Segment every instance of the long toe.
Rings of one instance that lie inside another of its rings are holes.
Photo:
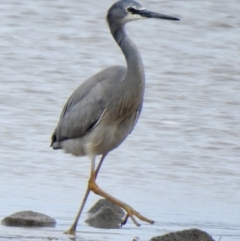
[[[96,194],[101,196],[112,202],[120,207],[121,207],[126,211],[127,215],[123,221],[122,224],[123,226],[127,221],[127,220],[129,216],[136,226],[140,226],[140,224],[136,221],[135,217],[139,218],[141,220],[149,223],[153,225],[154,221],[147,218],[140,214],[131,207],[128,205],[112,196],[101,189],[99,187],[96,183],[94,179],[95,178],[90,178],[88,188]]]
[[[149,223],[152,224],[154,223],[154,221],[147,218],[142,215],[135,210],[133,208],[126,204],[125,203],[122,207],[127,213],[127,214],[121,223],[121,225],[125,225],[126,224],[129,217],[130,217],[136,226],[140,226],[140,224],[136,221],[135,217],[139,218],[139,219]]]

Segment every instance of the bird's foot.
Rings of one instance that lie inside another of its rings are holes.
[[[129,216],[130,217],[136,226],[141,226],[136,220],[134,216],[135,216],[141,220],[142,220],[151,224],[155,223],[154,222],[154,221],[147,218],[140,214],[131,207],[128,205],[124,204],[124,207],[123,208],[127,213],[125,217],[121,223],[121,226],[126,224],[128,220]]]
[[[147,218],[143,216],[136,211],[131,207],[123,202],[110,195],[101,189],[99,187],[96,183],[94,178],[90,178],[89,180],[88,189],[92,191],[96,194],[101,196],[112,202],[125,210],[127,214],[121,224],[122,225],[126,224],[129,216],[136,226],[140,226],[140,224],[136,221],[135,217],[139,218],[141,220],[149,223],[153,225],[154,221]]]
[[[64,232],[64,234],[76,235],[75,234],[76,230],[75,229],[71,227],[70,229]]]
[[[126,224],[128,220],[129,217],[127,213],[124,219],[123,219],[120,225],[122,226]]]

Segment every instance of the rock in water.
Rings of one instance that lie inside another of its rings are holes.
[[[21,211],[19,212],[13,213],[13,214],[7,217],[6,217],[2,220],[2,224],[6,226],[23,227],[54,227],[56,224],[56,220],[44,214],[38,213],[39,212],[27,211]]]
[[[125,213],[124,213],[123,209],[118,206],[110,201],[106,199],[99,199],[92,207],[88,212],[88,213],[92,214],[97,212],[97,211],[103,207],[111,207],[121,218],[123,217]]]
[[[89,224],[90,226],[98,228],[113,229],[115,229],[120,228],[120,224],[122,220],[114,210],[110,207],[102,207],[95,213],[90,216],[85,222]]]
[[[121,226],[122,219],[125,213],[124,212],[121,208],[109,201],[105,199],[100,199],[88,212],[89,214],[89,218],[84,221],[90,225],[90,226],[98,228],[113,229],[120,228]]]
[[[154,237],[149,241],[214,241],[212,237],[210,235],[203,231],[198,229],[189,229],[187,230],[179,231],[170,233],[163,235]]]

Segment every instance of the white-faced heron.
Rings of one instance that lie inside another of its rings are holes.
[[[91,161],[91,168],[90,177],[86,193],[76,218],[72,226],[66,233],[73,234],[75,233],[78,221],[89,193],[91,191],[115,203],[126,211],[126,216],[122,223],[125,224],[129,216],[138,227],[139,225],[134,216],[153,225],[154,222],[140,214],[128,205],[105,192],[96,184],[96,180],[98,172],[104,159],[108,153],[119,146],[126,138],[130,134],[138,120],[142,107],[145,85],[145,80],[144,69],[139,51],[136,46],[128,36],[125,30],[125,24],[131,21],[150,18],[173,20],[180,20],[177,18],[149,11],[133,0],[121,0],[112,5],[107,14],[107,20],[112,35],[115,40],[121,49],[126,59],[127,67],[117,66],[113,66],[105,69],[88,79],[79,86],[70,97],[65,105],[61,114],[59,122],[52,136],[52,141],[51,146],[55,149],[62,149],[67,153],[77,156],[83,156],[87,155]],[[95,160],[97,155],[102,155],[101,160],[95,170]]]

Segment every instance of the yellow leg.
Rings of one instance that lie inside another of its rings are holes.
[[[147,218],[143,216],[136,211],[131,207],[123,202],[117,199],[104,191],[97,186],[95,179],[96,181],[97,176],[103,161],[107,154],[107,153],[103,155],[100,161],[96,170],[95,172],[95,155],[91,160],[91,171],[90,178],[89,180],[87,189],[82,203],[76,217],[74,222],[68,231],[64,233],[69,234],[75,235],[77,224],[85,204],[89,194],[91,190],[92,191],[96,194],[101,196],[119,206],[125,210],[127,214],[121,224],[124,225],[127,221],[129,217],[131,218],[135,225],[140,226],[140,225],[136,220],[134,216],[135,216],[141,220],[145,221],[153,225],[154,221]]]
[[[128,217],[130,217],[134,223],[135,225],[140,226],[140,224],[135,220],[134,216],[135,216],[141,220],[145,221],[153,225],[154,221],[147,218],[140,214],[131,207],[128,205],[112,196],[101,189],[99,188],[95,181],[94,177],[94,173],[93,173],[90,178],[88,186],[90,190],[94,192],[96,194],[101,196],[119,206],[123,208],[127,213],[127,215],[123,221],[122,224],[125,224],[127,221]]]
[[[85,204],[87,200],[88,196],[90,192],[90,189],[88,184],[88,186],[84,196],[82,203],[75,219],[74,222],[68,231],[67,231],[63,233],[68,234],[75,235],[77,225],[82,212]],[[96,170],[94,175],[94,179],[96,179],[101,166],[105,157],[106,157],[107,153],[105,154],[103,154]]]

